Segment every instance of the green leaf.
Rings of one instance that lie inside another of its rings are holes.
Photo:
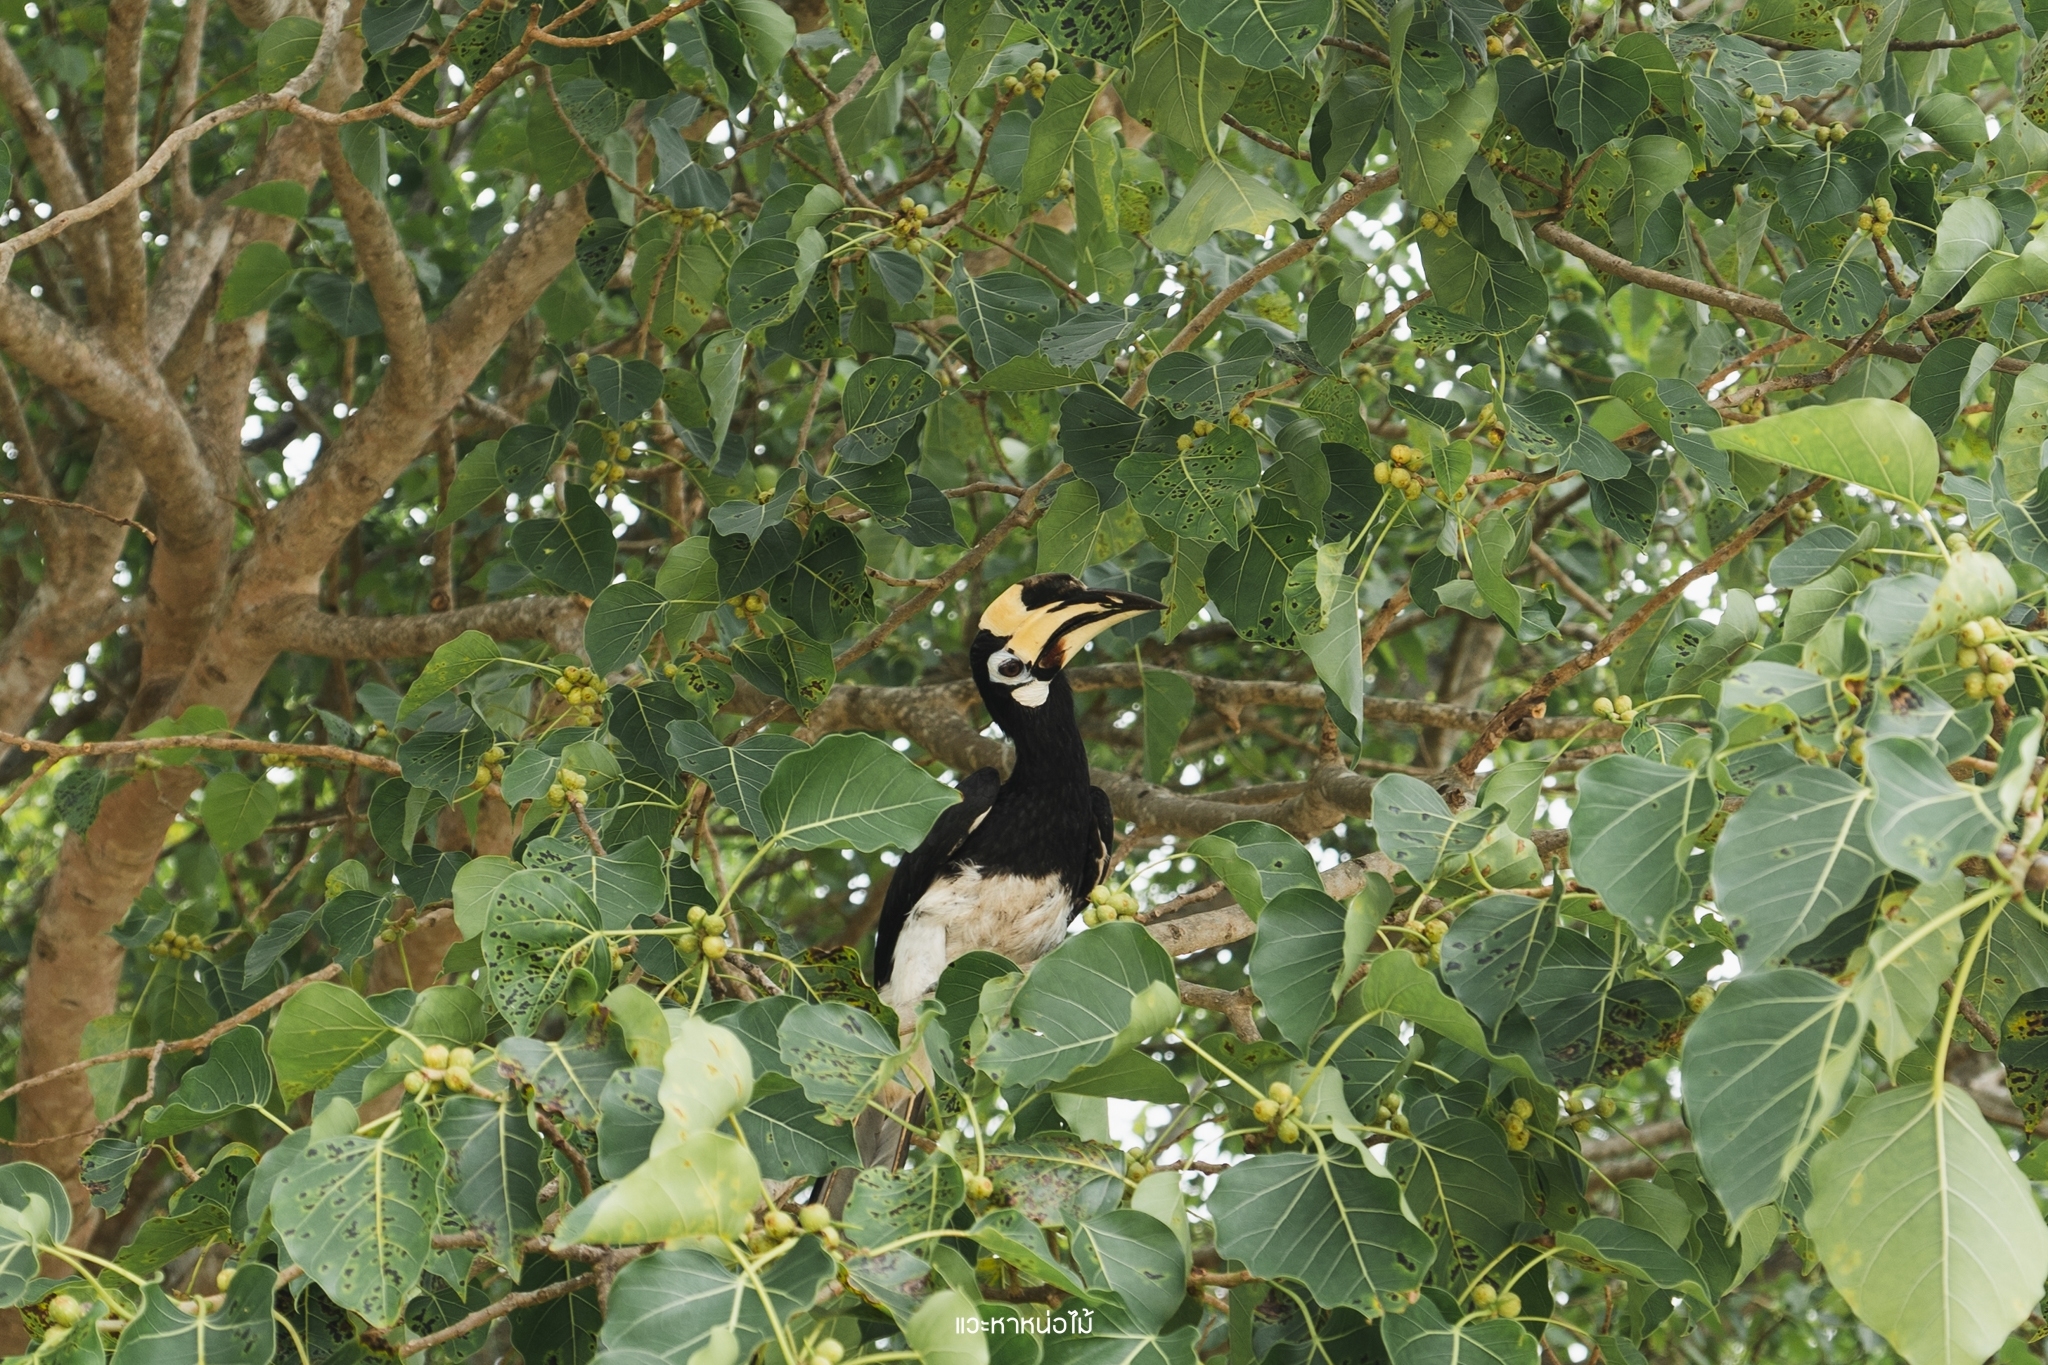
[[[612,356],[594,355],[589,358],[585,377],[590,393],[606,416],[615,424],[639,418],[661,397],[664,383],[661,371],[645,359],[618,360]]]
[[[941,393],[937,383],[923,368],[899,358],[885,357],[867,362],[847,380],[841,407],[847,430],[834,447],[840,458],[854,464],[873,464],[888,458],[923,410],[937,401]]]
[[[987,370],[1037,350],[1040,336],[1059,315],[1059,296],[1042,277],[1013,270],[994,271],[978,276],[967,274],[964,262],[957,258],[947,288],[954,301],[963,333],[967,336],[976,360]]]
[[[201,801],[200,818],[213,845],[224,854],[244,846],[262,834],[276,814],[280,799],[278,788],[263,778],[251,778],[231,769],[214,777],[207,784]]]
[[[518,1267],[520,1241],[540,1230],[539,1194],[542,1184],[543,1141],[519,1103],[502,1104],[467,1095],[451,1095],[442,1101],[437,1119],[437,1133],[447,1152],[449,1207],[466,1229],[484,1234],[486,1253],[502,1267]]]
[[[1678,1290],[1704,1302],[1715,1297],[1707,1290],[1701,1273],[1654,1232],[1601,1216],[1584,1220],[1570,1230],[1556,1234],[1558,1248],[1572,1254],[1568,1257],[1598,1274],[1620,1273],[1649,1287]]]
[[[728,279],[729,315],[735,328],[744,331],[779,323],[795,314],[823,252],[823,239],[813,230],[808,230],[802,242],[778,238],[759,239],[745,248],[733,263]]]
[[[1328,0],[1169,0],[1182,22],[1224,55],[1255,69],[1270,70],[1298,66],[1316,47],[1333,18]]]
[[[2000,213],[1987,199],[1968,197],[1948,204],[1936,228],[1934,248],[1911,299],[1898,320],[1907,323],[1936,307],[1990,252],[2003,250],[2008,240]],[[1984,115],[1972,105],[1970,112],[1976,115],[1980,131]]]
[[[1857,1001],[1873,1024],[1873,1044],[1894,1073],[1928,1027],[1937,1005],[1942,1002],[1942,983],[1952,978],[1963,941],[1962,925],[1954,918],[1930,930],[1929,926],[1967,897],[1969,888],[1960,874],[1952,874],[1916,887],[1910,895],[1885,897],[1869,940],[1852,954],[1848,968]],[[2008,1066],[2008,1082],[2018,1091]]]
[[[1037,28],[1058,51],[1120,68],[1129,62],[1132,39],[1138,28],[1140,7],[1136,0],[1015,0],[1007,8]]]
[[[1854,1068],[1863,1030],[1863,1015],[1853,994],[1811,971],[1787,968],[1739,976],[1725,986],[1687,1032],[1682,1057],[1687,1113],[1702,1168],[1734,1224],[1751,1211],[1776,1201],[1806,1153],[1840,1105]]]
[[[1325,1143],[1318,1151],[1254,1156],[1234,1164],[1218,1178],[1210,1201],[1219,1252],[1263,1278],[1298,1281],[1324,1307],[1348,1307],[1373,1317],[1387,1311],[1395,1298],[1419,1287],[1436,1254],[1429,1235],[1405,1216],[1399,1186],[1340,1143]]]
[[[1720,448],[1863,485],[1878,493],[1918,506],[1931,495],[1939,458],[1932,432],[1910,408],[1872,397],[1798,409],[1769,416],[1749,425],[1724,427],[1712,433],[1712,439]]]
[[[808,1237],[759,1272],[759,1289],[711,1254],[695,1248],[666,1249],[637,1259],[622,1268],[614,1283],[600,1341],[604,1359],[615,1363],[659,1361],[667,1365],[687,1365],[720,1332],[730,1332],[739,1345],[734,1359],[747,1360],[762,1342],[773,1338],[776,1326],[809,1308],[838,1267],[814,1237]]]
[[[564,443],[562,434],[553,428],[537,424],[521,424],[510,429],[497,441],[493,462],[497,479],[512,493],[522,498],[536,495],[546,486],[552,467],[563,453]]]
[[[340,1073],[382,1049],[394,1035],[391,1024],[356,991],[328,982],[317,982],[300,989],[281,1008],[271,1032],[270,1048],[281,1095],[287,1103],[325,1087]]]
[[[1083,1221],[1071,1234],[1075,1259],[1090,1286],[1109,1289],[1120,1296],[1134,1323],[1156,1332],[1181,1306],[1187,1295],[1188,1254],[1170,1227],[1150,1214],[1129,1208],[1113,1210]]]
[[[1126,487],[1136,510],[1177,535],[1205,542],[1234,540],[1239,522],[1239,503],[1259,482],[1260,466],[1251,436],[1235,427],[1223,426],[1185,451],[1179,450],[1172,434],[1157,440],[1141,440],[1137,448],[1115,466],[1116,479]]]
[[[264,27],[257,41],[256,62],[256,82],[260,90],[271,92],[279,91],[308,65],[316,53],[322,30],[320,22],[311,16],[287,15]]]
[[[1874,160],[1880,165],[1889,155],[1881,142],[1873,136],[1868,143],[1847,144],[1831,149],[1809,148],[1778,180],[1780,202],[1793,227],[1799,231],[1849,214],[1867,199],[1875,185]]]
[[[770,602],[808,636],[821,641],[836,640],[873,607],[872,581],[866,576],[867,560],[859,538],[850,528],[829,517],[813,517],[793,567],[774,583]]]
[[[430,791],[452,801],[472,786],[477,768],[494,741],[491,730],[473,719],[461,730],[423,730],[401,744],[398,755],[405,781],[417,791]],[[408,807],[408,829],[404,838],[408,847],[417,819]]]
[[[844,1121],[858,1117],[877,1093],[893,1078],[908,1056],[872,1015],[843,1004],[829,1003],[797,1005],[784,1019],[780,1031],[782,1068],[803,1087],[804,1094],[833,1118]]]
[[[258,1262],[239,1265],[219,1307],[198,1318],[172,1300],[160,1285],[150,1284],[141,1291],[141,1310],[122,1332],[111,1359],[119,1365],[268,1365],[276,1353],[276,1328],[272,1310],[278,1272]]]
[[[1496,111],[1498,99],[1498,80],[1494,67],[1489,64],[1468,88],[1453,89],[1443,109],[1416,125],[1403,150],[1401,169],[1404,193],[1414,208],[1440,211],[1447,206]]]
[[[312,271],[302,276],[300,283],[305,297],[319,315],[343,338],[363,337],[380,330],[382,324],[374,296],[366,282],[351,280],[334,272]]]
[[[1503,817],[1498,808],[1470,810],[1454,814],[1433,787],[1406,774],[1394,773],[1382,778],[1374,790],[1374,827],[1383,849],[1420,883],[1452,869],[1478,847]]]
[[[1313,855],[1295,837],[1276,826],[1257,821],[1237,821],[1193,840],[1187,851],[1204,861],[1253,920],[1259,919],[1268,900],[1292,888],[1322,889],[1321,877]]]
[[[622,580],[605,587],[592,604],[585,621],[585,645],[593,670],[602,675],[612,674],[637,659],[660,630],[670,604],[656,587],[643,581]],[[690,543],[703,539],[695,536]]]
[[[911,1317],[905,1329],[905,1339],[925,1365],[988,1365],[990,1355],[987,1337],[980,1333],[982,1305],[950,1287],[930,1295]],[[975,1331],[962,1331],[960,1325],[967,1318],[975,1318]]]
[[[1144,772],[1148,782],[1165,782],[1178,743],[1192,716],[1195,700],[1192,685],[1181,674],[1169,670],[1147,669],[1142,673],[1144,744]]]
[[[1260,917],[1248,968],[1253,988],[1282,1037],[1305,1054],[1319,1029],[1333,1017],[1342,988],[1346,953],[1346,911],[1319,886],[1286,888],[1267,902]]]
[[[1269,180],[1212,159],[1204,165],[1167,218],[1154,228],[1151,239],[1156,249],[1173,256],[1186,256],[1220,232],[1260,233],[1274,222],[1300,217],[1300,208]]]
[[[1295,518],[1278,498],[1267,498],[1240,546],[1222,542],[1208,552],[1204,566],[1204,583],[1214,605],[1244,639],[1291,648],[1296,642],[1295,629],[1286,612],[1287,587],[1293,567],[1312,556],[1315,528]]]
[[[1747,969],[1761,967],[1812,936],[1856,904],[1882,869],[1868,830],[1872,794],[1836,769],[1803,765],[1762,780],[1729,820],[1713,853],[1713,894]]]
[[[1429,1298],[1424,1298],[1402,1313],[1384,1319],[1381,1331],[1391,1365],[1439,1365],[1443,1362],[1454,1362],[1458,1365],[1536,1365],[1538,1354],[1536,1341],[1515,1322],[1494,1318],[1448,1321]]]
[[[1512,1243],[1523,1214],[1521,1183],[1498,1124],[1470,1118],[1448,1118],[1431,1124],[1407,1142],[1396,1144],[1389,1152],[1389,1165],[1419,1223],[1438,1243],[1432,1279],[1460,1294]]]
[[[259,241],[244,247],[222,285],[217,315],[223,322],[249,316],[267,309],[289,286],[293,273],[292,261],[281,248],[271,242]]]
[[[861,1163],[850,1124],[829,1122],[821,1109],[798,1086],[777,1090],[759,1084],[753,1101],[738,1116],[738,1123],[767,1180],[787,1180],[802,1176],[821,1176],[841,1167],[855,1167]]]
[[[168,1102],[144,1110],[143,1135],[153,1138],[185,1132],[217,1120],[237,1110],[266,1103],[272,1092],[272,1076],[261,1029],[244,1024],[219,1038],[208,1048],[205,1061],[185,1074]]]
[[[508,541],[516,559],[536,575],[568,591],[595,598],[612,580],[617,551],[611,518],[596,502],[589,489],[579,484],[565,485],[561,513],[557,518],[522,521],[512,531]]]
[[[922,839],[939,813],[959,800],[958,791],[937,780],[882,740],[867,734],[828,735],[813,746],[788,755],[778,763],[761,796],[761,807],[769,832],[763,841],[799,851],[844,843],[867,853],[886,847],[912,848]]]
[[[525,868],[501,881],[489,895],[482,951],[490,999],[516,1032],[531,1033],[547,1010],[559,1000],[577,966],[573,954],[592,940],[600,920],[587,899],[560,868]]]
[[[1791,322],[1811,335],[1841,340],[1853,340],[1869,330],[1893,299],[1876,271],[1861,261],[1845,257],[1837,260],[1816,262],[1793,274],[1786,282],[1780,299]]]
[[[2002,229],[1992,249],[2002,256],[1981,274],[1960,300],[1959,308],[1972,308],[2014,297],[2048,290],[2048,239],[2036,237],[2028,241],[2017,256],[2005,255],[2000,244],[2005,240]]]
[[[1012,1086],[1062,1080],[1080,1067],[1093,1065],[1169,1026],[1180,1011],[1171,958],[1141,927],[1126,920],[1070,938],[1036,965],[1009,1008],[1015,1022],[994,1031],[974,1064]]]
[[[774,829],[761,807],[761,794],[782,759],[804,749],[802,742],[789,735],[763,733],[734,746],[724,745],[706,726],[694,721],[673,721],[668,726],[668,751],[684,772],[709,782],[720,804],[733,813],[750,833],[765,839]]]
[[[557,1234],[562,1240],[604,1245],[624,1245],[702,1236],[736,1238],[744,1233],[752,1206],[760,1199],[760,1172],[745,1143],[721,1133],[700,1133],[656,1153],[622,1179],[606,1185],[569,1213]]]
[[[1464,238],[1455,234],[1441,238],[1426,233],[1421,240],[1424,268],[1437,305],[1479,335],[1504,336],[1519,332],[1545,313],[1549,298],[1548,287],[1541,276],[1520,261],[1500,262],[1483,255]]]
[[[1357,1017],[1380,1022],[1391,1031],[1402,1020],[1431,1031],[1522,1076],[1533,1078],[1533,1073],[1523,1057],[1495,1052],[1477,1021],[1460,1003],[1444,994],[1435,977],[1417,963],[1409,952],[1378,953],[1366,978],[1345,1001],[1343,1017],[1347,1020]]]
[[[374,1325],[389,1327],[398,1321],[431,1251],[431,1236],[437,1224],[444,1151],[421,1109],[409,1103],[401,1108],[398,1120],[373,1137],[348,1136],[311,1142],[304,1156],[282,1175],[271,1198],[271,1218],[288,1253],[337,1305],[360,1314]]]
[[[1131,69],[1121,89],[1129,112],[1178,145],[1192,149],[1214,148],[1216,127],[1230,107],[1246,75],[1244,65],[1221,54],[1174,18],[1172,10],[1162,6],[1152,12],[1151,24],[1133,48]]]
[[[1692,903],[1693,885],[1687,866],[1694,838],[1705,828],[1717,804],[1712,784],[1702,771],[1667,766],[1628,753],[1599,758],[1580,773],[1580,799],[1573,818],[1573,863],[1576,874],[1599,893],[1609,910],[1629,925],[1646,946],[1659,943],[1671,914]]]
[[[1626,132],[1651,105],[1651,91],[1641,66],[1617,55],[1586,60],[1587,49],[1575,49],[1558,73],[1552,97],[1558,125],[1571,136],[1583,157]]]
[[[1923,880],[1938,879],[1966,856],[1991,853],[2006,830],[2007,820],[1992,803],[1993,789],[1957,782],[1948,773],[1946,764],[1928,741],[1908,736],[1890,736],[1865,743],[1866,770],[1877,793],[1870,817],[1870,832],[1878,855],[1887,865]]]
[[[1457,999],[1491,1030],[1533,979],[1556,932],[1556,910],[1549,902],[1518,895],[1492,895],[1465,908],[1452,923],[1442,942],[1442,975]]]
[[[423,705],[451,691],[499,661],[503,656],[497,643],[481,631],[467,630],[438,647],[409,687],[398,709],[398,721],[403,722]]]
[[[248,209],[253,211],[296,220],[304,218],[308,210],[309,193],[306,187],[296,180],[272,180],[255,185],[230,198],[226,203],[227,207]]]
[[[1876,1330],[1912,1365],[1952,1365],[1985,1359],[2031,1313],[2048,1270],[2048,1237],[2030,1187],[1968,1093],[1951,1085],[1908,1084],[1873,1097],[1859,1111],[1847,1131],[1815,1156],[1805,1225],[1834,1287],[1863,1321]]]

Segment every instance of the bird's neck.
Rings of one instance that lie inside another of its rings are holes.
[[[1091,782],[1087,753],[1075,714],[1072,690],[1063,676],[1055,679],[1044,706],[1019,709],[1009,728],[1016,759],[1009,780],[1011,784],[1032,789],[1085,791]]]

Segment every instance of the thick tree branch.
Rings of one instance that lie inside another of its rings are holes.
[[[350,234],[356,260],[375,300],[391,362],[381,383],[396,386],[401,393],[416,402],[433,388],[434,357],[429,338],[427,320],[411,266],[385,204],[381,185],[374,193],[359,181],[342,148],[339,129],[325,126],[317,130],[321,159]]]
[[[135,171],[138,144],[143,31],[150,7],[149,0],[117,0],[109,6],[109,20],[105,44],[103,112],[103,174],[108,181],[123,181]],[[105,314],[108,330],[131,361],[143,352],[147,301],[147,267],[143,244],[140,186],[112,208],[100,231],[109,258],[110,283]]]
[[[584,598],[534,596],[488,602],[451,611],[399,617],[344,616],[320,610],[316,598],[302,597],[279,602],[263,623],[265,643],[279,651],[342,659],[387,659],[425,656],[465,631],[478,630],[500,641],[530,639],[545,641],[555,652],[578,652],[589,604]]]

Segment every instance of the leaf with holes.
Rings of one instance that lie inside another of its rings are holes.
[[[233,1282],[226,1287],[220,1305],[201,1316],[189,1312],[159,1285],[150,1284],[141,1291],[141,1311],[123,1329],[111,1359],[121,1365],[268,1365],[276,1353],[276,1329],[273,1301],[277,1286],[277,1271],[259,1262],[237,1266]],[[42,1358],[83,1363],[77,1354],[61,1355],[45,1348]],[[100,1359],[96,1346],[89,1358]]]
[[[1286,589],[1293,567],[1313,554],[1314,528],[1292,516],[1277,498],[1267,498],[1240,546],[1222,542],[1208,552],[1203,579],[1214,605],[1244,639],[1292,648],[1297,635],[1286,613]]]
[[[1241,503],[1259,483],[1261,470],[1255,446],[1248,432],[1225,425],[1181,451],[1176,437],[1148,424],[1145,437],[1115,468],[1115,478],[1128,490],[1134,508],[1175,534],[1204,542],[1230,541],[1236,537]]]
[[[1331,22],[1332,8],[1329,0],[1171,0],[1179,19],[1219,52],[1254,69],[1269,70],[1298,66],[1314,49]]]
[[[834,447],[840,458],[854,464],[873,464],[889,458],[922,411],[937,401],[941,394],[937,382],[923,368],[897,357],[882,357],[860,367],[847,381],[841,406],[847,430]]]
[[[966,334],[976,359],[985,371],[1037,350],[1042,333],[1059,317],[1059,295],[1040,276],[1014,271],[995,271],[978,276],[968,275],[963,262],[957,259],[947,287],[955,303],[962,331]]]
[[[612,422],[619,423],[642,416],[661,395],[663,386],[662,372],[648,361],[638,358],[621,361],[609,356],[593,355],[587,364],[586,382],[599,407]]]
[[[485,980],[493,1004],[516,1032],[531,1033],[543,1015],[560,997],[578,963],[575,953],[591,944],[600,922],[598,914],[563,870],[544,868],[524,868],[497,885],[490,893],[482,945]]]
[[[1498,1124],[1465,1117],[1435,1122],[1389,1152],[1389,1166],[1420,1226],[1437,1241],[1437,1255],[1431,1271],[1432,1280],[1458,1293],[1513,1242],[1522,1211],[1520,1183]]]
[[[1871,791],[1847,776],[1830,768],[1803,765],[1762,780],[1728,822],[1713,854],[1713,892],[1746,968],[1757,969],[1815,934],[1858,902],[1882,869],[1869,830]]]
[[[1813,335],[1839,340],[1855,339],[1877,324],[1891,299],[1876,271],[1862,261],[1846,259],[1818,262],[1800,270],[1785,282],[1781,302],[1794,325]]]
[[[465,1228],[485,1235],[485,1251],[503,1267],[518,1266],[520,1240],[540,1230],[539,1195],[542,1183],[542,1140],[519,1102],[504,1104],[465,1095],[451,1095],[442,1102],[437,1120],[438,1136],[447,1150],[449,1206]]]
[[[857,1117],[908,1058],[873,1015],[840,1003],[797,1005],[784,1019],[780,1029],[781,1067],[803,1087],[804,1095],[834,1119],[845,1121]]]
[[[1473,903],[1456,917],[1442,941],[1442,975],[1454,994],[1488,1029],[1496,1026],[1536,974],[1557,930],[1556,909],[1550,902],[1517,895],[1493,895]]]
[[[271,1216],[288,1254],[336,1303],[383,1327],[397,1323],[427,1261],[440,1207],[439,1188],[445,1154],[422,1109],[409,1103],[401,1108],[398,1120],[374,1137],[346,1136],[315,1141],[281,1177],[270,1201]]]

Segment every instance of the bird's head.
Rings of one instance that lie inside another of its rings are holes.
[[[1070,574],[1052,573],[1033,576],[1009,588],[983,611],[971,653],[975,682],[992,715],[1007,730],[1006,718],[1045,707],[1065,664],[1089,641],[1111,626],[1149,612],[1165,610],[1165,604],[1139,594],[1090,587]]]

